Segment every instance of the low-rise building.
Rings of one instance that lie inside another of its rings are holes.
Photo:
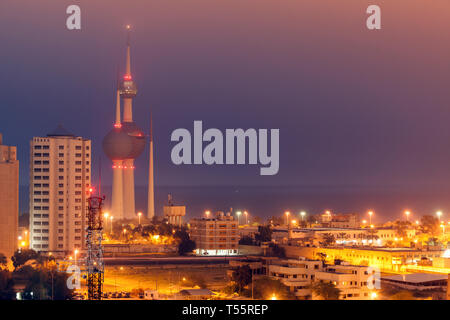
[[[268,275],[272,278],[281,280],[283,284],[289,287],[298,299],[318,299],[310,286],[317,281],[333,283],[340,291],[340,299],[349,300],[366,300],[371,299],[371,295],[374,291],[375,279],[373,276],[373,272],[369,267],[349,265],[350,264],[333,265],[325,266],[321,260],[310,260],[303,257],[298,259],[293,259],[281,260],[277,263],[269,265],[268,270]]]
[[[386,276],[381,277],[382,283],[388,285],[408,290],[428,291],[431,290],[440,290],[444,291],[447,289],[447,285],[448,275],[439,274],[421,273],[415,273],[411,274],[402,274]]]
[[[360,247],[341,247],[337,246],[329,247],[314,247],[292,246],[282,246],[285,248],[287,257],[292,258],[305,257],[309,259],[317,259],[319,253],[326,255],[327,261],[342,260],[355,265],[359,265],[376,267],[383,271],[391,272],[392,271],[401,271],[402,267],[411,264],[415,264],[423,258],[432,260],[443,255],[444,250],[421,250],[412,248]]]
[[[238,223],[229,212],[226,215],[222,212],[217,212],[214,218],[202,218],[192,219],[190,222],[190,237],[196,244],[195,252],[199,255],[238,255],[238,244],[239,240],[238,229]]]

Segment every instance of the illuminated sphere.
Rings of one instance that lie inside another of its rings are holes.
[[[140,156],[144,150],[146,142],[146,139],[143,131],[133,122],[126,122],[122,123],[122,130],[127,133],[130,139],[131,143],[132,150],[131,151],[128,159],[134,159]]]
[[[143,131],[133,122],[122,123],[122,127],[112,129],[105,137],[102,144],[105,154],[112,160],[116,160],[135,159],[144,151],[146,139]]]

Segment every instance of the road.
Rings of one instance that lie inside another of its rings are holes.
[[[129,257],[105,257],[104,260],[105,265],[109,266],[114,265],[144,265],[179,264],[216,264],[227,263],[231,260],[236,260],[242,258],[237,256],[231,257],[228,256],[212,257],[156,257],[134,256]]]

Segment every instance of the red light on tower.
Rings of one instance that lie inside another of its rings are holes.
[[[115,126],[113,127],[117,128],[121,128],[123,126],[119,123],[117,123],[113,125]]]
[[[124,80],[128,81],[132,80],[132,76],[128,74],[124,76]]]

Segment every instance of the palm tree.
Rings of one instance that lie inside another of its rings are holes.
[[[341,292],[341,290],[337,288],[336,287],[333,283],[329,282],[327,282],[317,281],[312,284],[311,287],[313,293],[324,300],[338,300],[340,296]]]
[[[344,240],[348,238],[348,235],[344,232],[340,233],[338,233],[337,236],[337,238],[342,240],[342,246],[344,246]]]

